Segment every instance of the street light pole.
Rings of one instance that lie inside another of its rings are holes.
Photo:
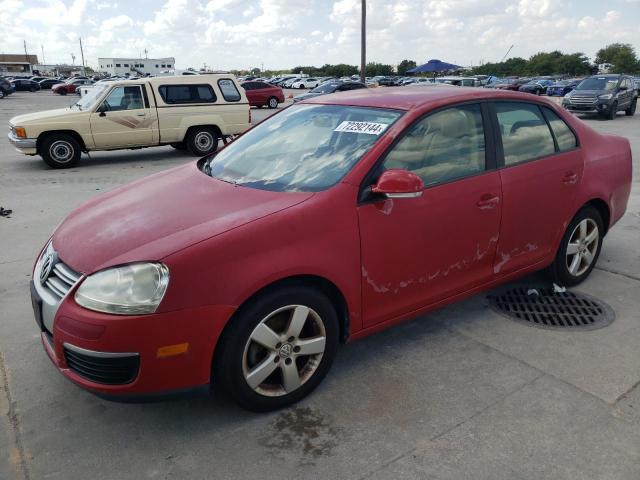
[[[361,3],[361,59],[360,78],[361,82],[365,83],[366,54],[366,0],[362,0]]]

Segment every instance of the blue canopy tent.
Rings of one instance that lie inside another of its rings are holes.
[[[431,59],[426,63],[422,65],[416,67],[407,71],[407,73],[413,73],[440,72],[460,69],[462,67],[435,59]]]

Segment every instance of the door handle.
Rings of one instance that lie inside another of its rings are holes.
[[[496,207],[500,201],[500,197],[490,194],[484,194],[478,201],[476,204],[480,209],[492,209]]]
[[[143,117],[147,115],[144,113],[137,113],[136,116]]]
[[[571,171],[566,173],[562,180],[563,183],[567,185],[571,185],[577,183],[577,179],[578,175]]]

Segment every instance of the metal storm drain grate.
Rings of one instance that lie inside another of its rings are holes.
[[[516,286],[492,294],[487,297],[491,307],[499,313],[522,323],[532,326],[549,329],[590,330],[602,328],[610,324],[614,320],[615,316],[613,309],[602,301],[588,295],[570,291],[558,292],[552,287],[540,287]]]

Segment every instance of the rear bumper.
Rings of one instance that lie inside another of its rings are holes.
[[[37,144],[37,139],[21,138],[14,135],[12,131],[8,134],[8,138],[11,144],[15,147],[17,151],[27,155],[35,155],[37,152],[36,148]]]

